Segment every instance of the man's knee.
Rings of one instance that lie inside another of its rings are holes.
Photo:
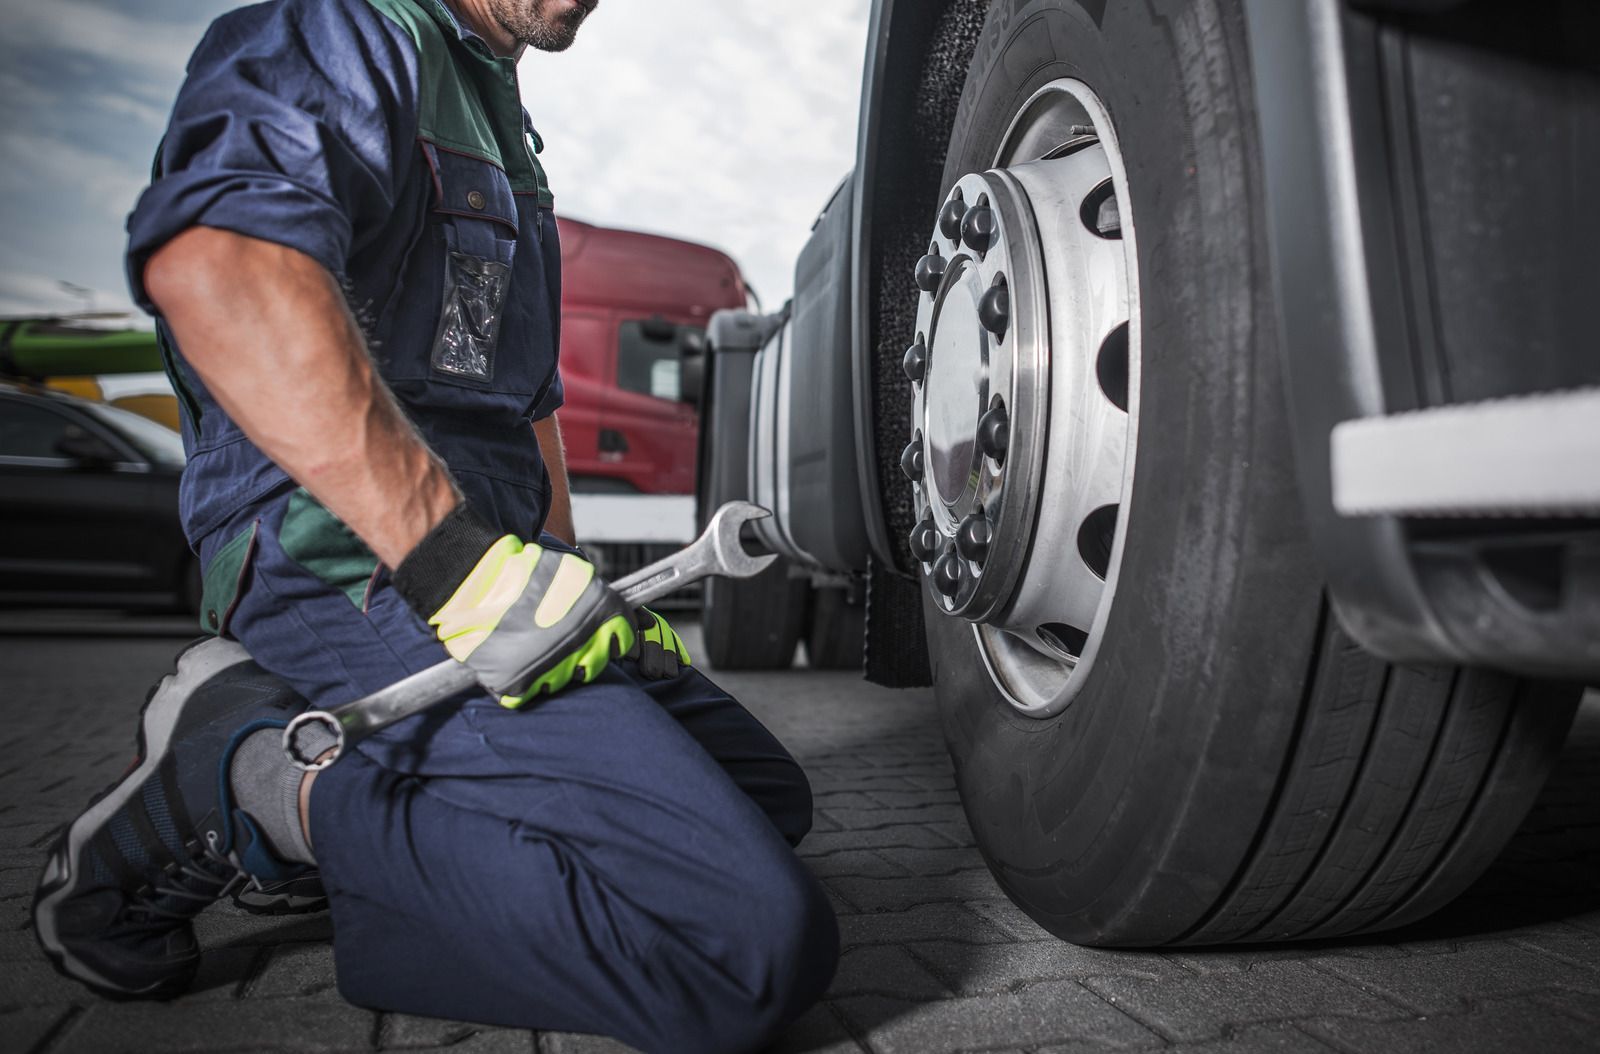
[[[728,947],[738,949],[737,981],[710,1010],[703,1024],[710,1034],[681,1038],[682,1049],[729,1051],[761,1049],[820,998],[833,978],[839,955],[839,938],[836,917],[819,883],[796,858],[779,876],[750,891],[751,910],[740,915],[759,921],[727,936]]]

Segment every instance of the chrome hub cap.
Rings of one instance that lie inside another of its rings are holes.
[[[989,673],[1013,706],[1030,715],[1047,716],[1068,706],[1091,668],[1116,586],[1135,449],[1139,360],[1137,268],[1125,176],[1108,115],[1096,95],[1080,82],[1062,79],[1043,88],[1024,105],[1004,140],[993,169],[961,178],[942,203],[932,239],[915,272],[920,295],[916,337],[903,362],[913,389],[913,438],[901,461],[915,492],[919,520],[909,541],[944,615],[970,621]]]

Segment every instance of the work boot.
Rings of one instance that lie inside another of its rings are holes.
[[[252,879],[237,889],[232,898],[234,905],[254,915],[274,916],[316,913],[328,909],[328,897],[320,877],[320,871],[313,867],[300,874],[277,880]]]
[[[307,705],[301,698],[251,664],[240,645],[209,639],[179,657],[177,671],[158,684],[141,712],[137,758],[127,773],[94,799],[54,845],[34,896],[33,919],[37,940],[58,970],[110,998],[172,998],[188,988],[201,959],[191,922],[195,915],[252,876],[263,883],[288,880],[309,870],[302,865],[286,865],[272,855],[249,815],[233,806],[228,769],[234,750],[247,735],[265,728],[281,728]]]

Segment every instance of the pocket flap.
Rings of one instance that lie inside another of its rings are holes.
[[[494,221],[507,227],[513,236],[519,231],[519,216],[509,177],[501,168],[490,161],[442,148],[424,141],[422,146],[433,174],[435,186],[435,211],[443,214]]]

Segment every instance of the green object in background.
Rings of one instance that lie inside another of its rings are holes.
[[[155,332],[140,330],[98,330],[69,320],[30,319],[0,322],[0,375],[38,380],[54,377],[159,372],[165,368]]]

